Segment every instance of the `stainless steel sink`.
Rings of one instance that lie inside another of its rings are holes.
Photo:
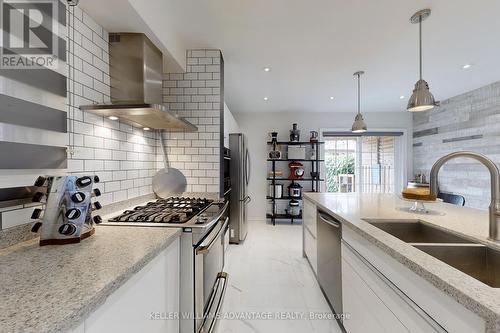
[[[464,238],[442,230],[419,221],[415,220],[416,221],[367,221],[372,225],[394,236],[407,243],[472,243],[472,242]]]
[[[500,251],[490,248],[480,244],[465,244],[461,245],[453,244],[424,244],[414,244],[413,246],[474,278],[494,288],[500,288]]]
[[[466,274],[494,288],[500,288],[500,251],[471,241],[467,239],[453,234],[417,220],[405,221],[386,221],[367,220],[367,222],[380,229],[392,235],[422,251],[461,271]]]

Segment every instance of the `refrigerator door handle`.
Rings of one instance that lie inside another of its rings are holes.
[[[246,149],[245,158],[245,180],[247,185],[249,184],[251,168],[251,164],[250,160],[249,153],[248,149]]]

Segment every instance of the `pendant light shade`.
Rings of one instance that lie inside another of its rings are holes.
[[[365,73],[363,71],[359,71],[353,74],[355,75],[353,76],[357,77],[358,88],[357,101],[357,106],[358,108],[354,123],[353,123],[351,132],[356,133],[362,133],[367,131],[367,126],[361,113],[360,112],[360,76]]]
[[[408,102],[407,110],[411,112],[415,112],[426,111],[432,109],[436,104],[434,97],[429,89],[428,83],[425,80],[421,79],[416,83],[412,94]]]
[[[362,133],[367,131],[367,126],[362,115],[363,114],[357,114],[355,118],[355,120],[352,127],[352,132],[355,133]]]
[[[428,83],[422,78],[422,21],[429,17],[431,13],[430,9],[425,9],[416,13],[411,17],[410,22],[414,24],[419,24],[419,66],[420,78],[415,85],[413,92],[408,102],[407,111],[414,112],[427,111],[435,107],[437,104],[432,93],[430,92]]]

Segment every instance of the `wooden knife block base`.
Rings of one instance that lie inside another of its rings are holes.
[[[59,245],[72,244],[79,243],[84,239],[89,237],[95,233],[95,228],[92,228],[92,229],[80,235],[80,237],[71,238],[63,239],[50,239],[40,240],[39,244],[40,246],[51,245]]]

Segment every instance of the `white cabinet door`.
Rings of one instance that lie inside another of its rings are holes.
[[[317,274],[317,241],[316,237],[317,233],[317,226],[316,215],[317,217],[316,205],[312,202],[305,198],[304,197],[303,204],[303,250],[305,255],[309,261],[312,267],[315,274]]]
[[[312,235],[316,238],[317,236],[317,209],[316,205],[312,202],[305,198],[304,197],[303,204],[303,223],[306,228],[308,228]]]
[[[406,328],[367,285],[354,269],[351,266],[349,262],[343,259],[342,262],[342,273],[343,313],[350,315],[343,322],[344,326],[349,333],[364,333],[369,332],[373,333],[384,332],[409,332]]]
[[[463,306],[409,269],[389,256],[375,245],[348,227],[342,229],[343,237],[342,258],[351,264],[369,287],[411,332],[422,332],[445,331],[459,333],[485,332],[485,323],[483,319]]]
[[[343,288],[345,283],[346,289],[349,289],[349,284],[354,284],[354,281],[358,281],[357,292],[364,295],[352,295],[355,292],[347,290],[348,294],[344,294],[343,300],[348,302],[352,305],[353,302],[359,302],[361,296],[372,311],[368,314],[363,314],[368,318],[373,315],[380,316],[385,316],[382,322],[384,329],[388,322],[392,324],[389,318],[393,318],[408,331],[413,332],[445,332],[445,330],[416,304],[402,292],[389,280],[379,272],[348,246],[343,244],[342,250],[343,262],[343,275],[345,265],[345,274],[348,275],[347,280],[343,278]],[[361,321],[365,322],[364,316]],[[345,311],[349,312],[345,307]]]
[[[310,233],[309,229],[305,228],[303,228],[304,236],[304,250],[305,254],[311,265],[315,274],[317,275],[317,241],[315,237]]]
[[[167,249],[162,252],[109,297],[104,304],[95,311],[85,322],[85,333],[119,332],[126,333],[146,332],[151,333],[179,333],[179,319],[175,317],[179,311],[179,277],[180,273],[179,260],[179,239],[176,239]]]

